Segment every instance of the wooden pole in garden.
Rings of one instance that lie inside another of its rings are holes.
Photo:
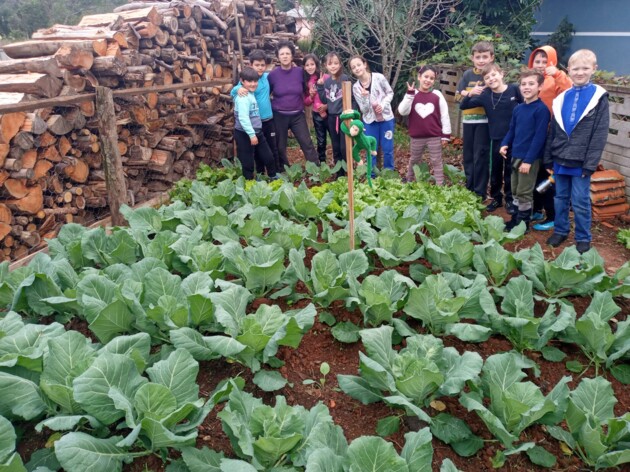
[[[125,225],[126,221],[119,211],[122,204],[127,203],[127,192],[126,183],[121,160],[120,152],[118,146],[118,138],[112,90],[106,87],[97,86],[95,91],[96,93],[96,112],[99,117],[99,134],[102,146],[103,167],[105,174],[112,225],[117,226]]]
[[[353,180],[352,137],[345,135],[346,151],[347,176],[348,186],[348,213],[350,240],[350,250],[355,250],[354,214]],[[350,81],[344,81],[342,84],[342,97],[343,109],[344,111],[352,109],[352,93],[351,89],[352,85]],[[349,129],[351,120],[344,121]]]

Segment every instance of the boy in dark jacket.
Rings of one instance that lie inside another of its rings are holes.
[[[553,102],[553,120],[544,155],[545,167],[549,170],[553,169],[556,183],[555,210],[555,231],[546,243],[556,248],[566,240],[570,231],[569,218],[569,206],[573,206],[576,247],[581,254],[589,250],[592,237],[590,229],[591,225],[590,178],[597,167],[607,140],[609,121],[608,95],[605,89],[590,82],[591,77],[597,68],[596,56],[591,50],[583,49],[575,52],[568,61],[569,76],[573,82],[573,87],[560,94]]]

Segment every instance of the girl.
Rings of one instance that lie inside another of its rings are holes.
[[[497,63],[490,63],[483,68],[481,73],[486,86],[480,94],[477,88],[470,90],[468,95],[464,97],[460,105],[463,110],[482,106],[485,110],[487,116],[491,149],[491,174],[490,193],[493,200],[486,206],[487,212],[492,212],[503,205],[503,198],[505,195],[505,207],[508,214],[514,214],[517,210],[513,203],[513,198],[511,184],[511,159],[504,159],[499,152],[502,140],[508,132],[513,110],[518,104],[524,101],[517,85],[505,83],[503,70]],[[504,190],[504,196],[502,192],[502,186]]]
[[[316,133],[317,145],[317,150],[320,162],[326,162],[327,124],[327,105],[322,103],[317,92],[317,82],[322,75],[319,58],[314,54],[306,54],[303,61],[304,67],[304,81],[305,85],[304,106],[312,106],[312,113],[314,128]],[[327,74],[324,74],[323,79],[329,78]]]
[[[327,109],[328,115],[327,119],[328,129],[331,138],[334,162],[345,161],[345,155],[346,151],[345,142],[345,136],[340,129],[339,116],[343,113],[342,90],[342,82],[351,80],[343,71],[340,56],[335,52],[327,53],[326,60],[326,68],[330,75],[326,78],[322,77],[317,80],[317,89],[319,97],[322,103],[327,105]],[[341,168],[337,176],[345,175],[345,171]]]
[[[394,170],[394,137],[395,120],[391,105],[394,94],[392,89],[386,78],[382,74],[370,71],[366,60],[360,56],[353,56],[349,62],[349,66],[357,81],[353,86],[353,96],[359,107],[365,127],[364,128],[366,134],[375,138],[378,146],[382,147],[383,155],[383,168]],[[373,157],[373,168],[376,167],[376,157]]]
[[[447,103],[443,95],[438,90],[432,90],[438,71],[432,66],[425,65],[420,67],[418,71],[419,90],[415,89],[414,84],[407,83],[407,93],[399,105],[398,110],[400,114],[404,116],[409,115],[409,133],[411,138],[410,149],[410,157],[407,175],[407,181],[415,181],[415,176],[413,170],[413,166],[421,161],[424,148],[428,147],[433,174],[437,185],[442,185],[444,180],[441,140],[450,140],[451,126]]]
[[[290,165],[287,156],[287,150],[288,130],[291,129],[303,152],[306,159],[315,163],[319,162],[316,151],[313,145],[305,118],[304,107],[304,93],[303,70],[293,64],[295,49],[292,43],[288,41],[279,41],[276,53],[280,65],[269,73],[268,80],[272,97],[272,107],[275,125],[279,160],[278,169],[283,169],[285,165]]]

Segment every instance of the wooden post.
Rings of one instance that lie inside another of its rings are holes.
[[[239,63],[242,70],[243,66],[243,62],[244,58],[243,57],[242,38],[242,34],[240,25],[240,21],[238,15],[237,3],[236,0],[233,0],[233,4],[235,20],[235,24],[237,36],[237,42],[239,53]]]
[[[106,87],[96,86],[96,110],[99,117],[99,134],[101,142],[101,149],[103,160],[103,167],[105,174],[112,225],[120,226],[127,224],[124,218],[120,213],[120,209],[121,205],[127,203],[127,191],[125,178],[118,146],[118,139],[112,90]]]
[[[345,134],[347,171],[348,191],[348,213],[350,240],[350,250],[355,250],[354,212],[353,181],[353,161],[352,152],[353,142],[351,137]],[[343,111],[352,109],[352,85],[350,81],[344,81],[342,84],[342,95]],[[351,120],[346,120],[344,124],[349,128]]]

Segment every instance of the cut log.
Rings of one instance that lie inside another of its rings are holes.
[[[52,169],[53,165],[50,161],[43,159],[39,159],[35,164],[33,169],[33,173],[32,180],[38,180],[48,175],[48,172]]]
[[[4,240],[6,236],[10,235],[11,229],[12,229],[10,225],[4,222],[0,222],[0,240]]]
[[[74,129],[73,123],[68,121],[61,115],[52,115],[47,121],[48,130],[58,136],[63,135],[68,133]]]
[[[84,16],[79,23],[79,26],[107,26],[114,22],[120,17],[126,22],[140,22],[147,21],[157,26],[161,24],[162,20],[162,16],[155,7],[148,7],[142,9],[113,13],[109,13],[90,15]]]
[[[10,151],[10,145],[8,144],[0,144],[0,168],[3,168],[5,164],[6,157],[7,157]]]
[[[23,198],[28,195],[29,191],[25,181],[22,179],[13,179],[7,179],[4,184],[4,190],[11,198],[15,199],[19,199]]]
[[[79,48],[71,44],[64,45],[53,55],[60,67],[71,70],[84,69],[89,70],[92,66],[94,61],[94,57],[91,51]]]
[[[17,112],[13,113],[8,113],[0,116],[0,144],[9,144],[10,140],[18,133],[26,118],[26,114],[23,112]]]
[[[22,167],[26,169],[33,169],[37,161],[37,150],[33,148],[26,150],[22,157]]]
[[[31,133],[35,135],[40,135],[44,133],[47,129],[47,124],[38,114],[34,113],[26,113],[24,122],[19,130]]]
[[[93,40],[33,40],[3,45],[3,49],[8,56],[15,59],[24,58],[30,58],[44,56],[52,56],[61,46],[70,44],[89,51],[93,51],[96,55],[104,55],[107,45],[106,39],[97,39]]]
[[[56,25],[50,28],[39,30],[31,35],[33,39],[48,40],[60,40],[64,41],[71,40],[96,40],[101,39],[117,41],[123,48],[129,47],[124,33],[117,31],[113,31],[102,28],[95,28],[74,26]]]
[[[114,56],[106,56],[94,58],[94,62],[91,71],[97,75],[115,75],[120,76],[124,75],[127,71],[127,67],[123,60]]]
[[[54,57],[45,57],[29,58],[0,61],[0,74],[11,74],[36,73],[47,74],[56,77],[62,77],[62,71],[59,67]]]
[[[56,165],[55,170],[58,174],[70,179],[74,182],[81,183],[86,182],[89,174],[89,167],[83,160],[65,157],[62,162]]]
[[[9,224],[11,223],[13,218],[12,215],[11,210],[4,204],[0,203],[0,222],[3,223]]]
[[[0,105],[15,105],[26,100],[26,94],[20,93],[0,92]]]
[[[48,98],[57,97],[62,87],[62,81],[54,77],[48,75],[36,73],[30,74],[6,74],[0,75],[0,92],[11,92],[26,93]]]

